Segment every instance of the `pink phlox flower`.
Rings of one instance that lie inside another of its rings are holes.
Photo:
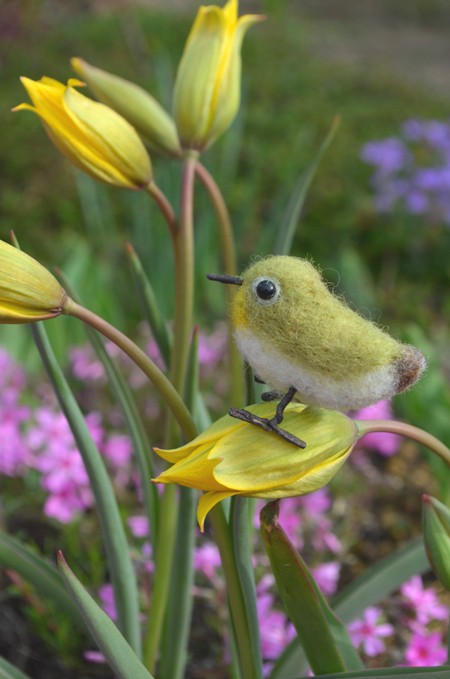
[[[358,442],[358,447],[367,448],[372,449],[384,456],[388,457],[396,454],[401,444],[402,438],[401,436],[384,432],[376,432],[363,436]],[[388,420],[393,420],[393,414],[390,401],[384,400],[360,410],[353,414],[354,419],[365,420],[383,419]]]
[[[108,583],[101,586],[98,591],[98,595],[103,609],[112,620],[117,620],[117,612],[115,603],[113,586]]]
[[[69,482],[66,486],[57,492],[50,495],[45,502],[44,507],[44,513],[48,516],[57,519],[60,523],[67,524],[71,522],[79,513],[92,506],[93,500],[92,494],[89,488],[83,488],[75,487]]]
[[[296,548],[300,550],[303,546],[303,539],[300,530],[303,524],[301,513],[301,509],[299,505],[298,498],[285,498],[280,504],[280,511],[279,518],[280,524],[287,535]]]
[[[204,542],[203,544],[196,548],[194,556],[194,568],[210,579],[214,579],[217,574],[217,570],[221,565],[220,555],[217,546],[209,542]]]
[[[223,359],[226,353],[227,341],[227,330],[225,324],[219,323],[210,335],[200,333],[199,338],[199,342],[198,357],[200,366],[203,372],[209,374]]]
[[[269,593],[275,584],[275,579],[272,573],[265,573],[259,580],[256,586],[256,591],[258,596]]]
[[[340,552],[342,548],[342,544],[336,535],[332,531],[332,522],[328,517],[319,515],[314,522],[314,528],[312,538],[312,544],[315,550],[320,551],[326,548],[334,554],[336,554]]]
[[[74,347],[70,350],[69,355],[72,373],[78,379],[83,382],[104,383],[105,379],[105,371],[103,365],[93,354],[89,347],[85,346]]]
[[[32,450],[37,451],[44,451],[47,453],[57,452],[62,449],[73,448],[74,444],[73,436],[64,414],[48,408],[39,408],[34,413],[35,425],[28,430],[26,438],[27,443]]]
[[[322,514],[330,509],[331,505],[331,499],[328,491],[326,488],[322,488],[310,494],[298,498],[298,502],[304,509],[309,518],[313,518],[317,515]]]
[[[271,660],[276,659],[287,645],[296,635],[295,629],[282,612],[273,608],[273,599],[269,593],[258,597],[257,602],[257,608],[261,640],[261,649],[264,660]]]
[[[16,423],[9,421],[4,422],[0,422],[0,473],[13,477],[22,475],[26,470],[29,459],[28,449],[24,444],[22,433]]]
[[[136,515],[128,517],[127,522],[133,536],[137,538],[143,538],[147,537],[149,529],[149,523],[147,517],[143,516]]]
[[[98,664],[102,664],[106,663],[106,660],[104,656],[100,651],[92,650],[88,650],[83,653],[83,655],[84,659],[88,662],[90,662]]]
[[[323,594],[330,596],[336,592],[339,580],[341,565],[337,562],[332,561],[332,562],[323,563],[311,569],[316,582]]]
[[[119,469],[129,464],[133,451],[131,440],[127,435],[121,434],[111,434],[105,441],[102,446],[102,451],[106,458],[110,461],[114,468]]]
[[[149,542],[145,542],[142,546],[141,552],[144,560],[144,564],[143,565],[146,572],[152,573],[154,570],[153,554],[153,550],[152,546]]]
[[[382,614],[381,610],[376,607],[368,607],[364,612],[361,619],[355,620],[348,625],[348,630],[354,644],[362,647],[367,656],[372,657],[377,655],[385,650],[385,644],[381,639],[395,634],[393,626],[387,623],[380,623],[378,622]]]
[[[420,633],[416,631],[411,638],[405,653],[406,666],[413,667],[436,666],[440,665],[446,662],[447,658],[447,650],[442,642],[441,636],[439,632],[428,633],[424,631]]]
[[[24,389],[26,382],[26,378],[24,370],[13,360],[8,351],[3,348],[0,348],[0,386],[2,390],[2,396],[5,389],[8,388],[17,395]]]
[[[406,582],[400,587],[400,592],[405,599],[409,607],[414,610],[417,621],[420,625],[426,625],[432,620],[447,620],[449,616],[447,607],[441,604],[435,592],[432,588],[424,588],[422,579],[418,574]]]

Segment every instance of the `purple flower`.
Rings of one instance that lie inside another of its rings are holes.
[[[376,433],[367,434],[360,439],[358,446],[375,450],[382,455],[388,457],[393,455],[397,452],[402,440],[400,436],[383,432],[374,432]],[[391,406],[389,401],[381,401],[373,405],[360,410],[353,414],[354,419],[362,420],[381,419],[391,420],[393,417]]]
[[[385,649],[385,643],[381,640],[394,634],[394,628],[389,623],[378,623],[382,614],[380,609],[375,607],[369,607],[364,612],[362,618],[351,622],[348,626],[349,633],[354,644],[362,647],[367,656],[372,657],[382,653]]]
[[[149,525],[147,517],[141,516],[135,515],[137,516],[130,516],[127,520],[128,525],[134,537],[139,538],[146,538],[148,534],[149,529]]]
[[[69,355],[71,365],[71,369],[75,377],[84,382],[104,383],[105,379],[105,371],[103,365],[94,355],[90,347],[83,346],[81,347],[75,347],[70,350]]]
[[[312,573],[318,586],[323,593],[328,596],[332,596],[336,592],[338,584],[341,565],[337,562],[332,561],[324,563],[312,568]]]
[[[432,588],[424,588],[422,579],[418,574],[406,582],[400,587],[400,591],[408,606],[414,611],[417,622],[421,625],[425,625],[434,620],[439,620],[444,621],[448,620],[449,615],[447,607],[441,604],[435,592]]]
[[[447,658],[447,650],[444,646],[439,632],[430,633],[417,631],[413,635],[406,650],[405,655],[406,665],[410,667],[438,666],[446,662]]]
[[[114,596],[114,592],[113,588],[111,584],[104,584],[99,589],[98,593],[101,603],[102,608],[113,621],[117,619],[117,614]]]
[[[194,556],[194,568],[199,571],[208,578],[212,580],[217,576],[217,570],[221,565],[220,555],[216,545],[206,541],[204,544],[196,548]]]
[[[257,602],[257,608],[261,640],[261,649],[264,660],[272,660],[276,659],[287,645],[296,635],[295,629],[283,613],[273,608],[273,599],[269,593],[258,597]]]

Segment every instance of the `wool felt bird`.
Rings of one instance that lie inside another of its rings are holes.
[[[209,279],[238,286],[230,308],[235,340],[242,355],[252,368],[256,379],[268,385],[272,390],[264,399],[281,398],[273,419],[255,418],[245,410],[232,408],[230,415],[275,432],[303,448],[304,442],[290,438],[289,433],[279,428],[286,405],[294,399],[309,405],[344,411],[362,408],[384,399],[388,399],[409,388],[419,379],[426,367],[426,359],[417,348],[397,341],[382,329],[350,308],[343,299],[332,292],[317,269],[306,259],[288,256],[270,256],[251,265],[240,277],[209,274]]]

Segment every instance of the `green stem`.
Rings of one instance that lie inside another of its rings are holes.
[[[419,428],[404,422],[385,420],[357,420],[356,423],[361,436],[369,433],[382,432],[398,434],[414,440],[423,445],[440,457],[446,464],[450,466],[450,449],[446,446],[438,439],[429,433]]]
[[[78,304],[69,298],[63,312],[79,319],[102,334],[123,350],[151,381],[155,386],[173,414],[188,441],[197,435],[197,429],[191,415],[174,386],[164,374],[142,350],[123,333],[93,312]]]
[[[170,203],[165,195],[153,180],[146,189],[150,196],[154,199],[158,206],[169,228],[172,238],[175,238],[178,227],[175,213]]]
[[[214,535],[220,554],[227,585],[228,600],[235,642],[238,652],[241,669],[242,679],[261,679],[261,667],[258,661],[258,652],[255,652],[254,641],[251,631],[246,603],[236,563],[233,547],[233,542],[228,523],[225,518],[223,507],[219,504],[211,510],[209,516],[213,527]]]
[[[237,267],[236,245],[231,221],[226,203],[220,190],[214,179],[203,164],[198,161],[196,165],[196,173],[206,190],[213,206],[218,221],[221,244],[221,250],[225,273],[235,276],[238,272]],[[231,381],[230,398],[234,406],[238,407],[243,404],[244,383],[242,359],[233,340],[231,323],[228,327],[229,341],[229,358]],[[228,302],[230,302],[233,294],[232,286],[225,286]]]
[[[170,366],[171,370],[171,381],[178,393],[184,394],[191,334],[192,333],[194,252],[193,235],[193,197],[195,170],[195,154],[184,159],[180,205],[179,226],[172,231],[174,252],[175,284],[175,293],[173,323],[173,340]],[[144,643],[144,662],[153,674],[162,636],[165,617],[168,611],[169,595],[172,567],[175,552],[178,516],[177,509],[178,505],[174,490],[169,486],[164,491],[161,501],[161,516],[165,516],[165,527],[161,527],[157,549],[157,557],[155,565],[154,590],[157,594],[152,602]],[[178,433],[173,427],[173,420],[169,420],[167,439],[168,448],[178,444]],[[192,433],[186,440],[193,439]]]

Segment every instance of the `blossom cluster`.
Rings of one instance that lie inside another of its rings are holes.
[[[419,215],[430,223],[450,225],[450,124],[434,120],[425,121],[409,119],[401,127],[399,136],[386,138],[378,141],[372,141],[364,145],[361,151],[361,159],[375,169],[371,181],[374,192],[375,209],[382,213],[391,213],[399,208],[412,215]]]

